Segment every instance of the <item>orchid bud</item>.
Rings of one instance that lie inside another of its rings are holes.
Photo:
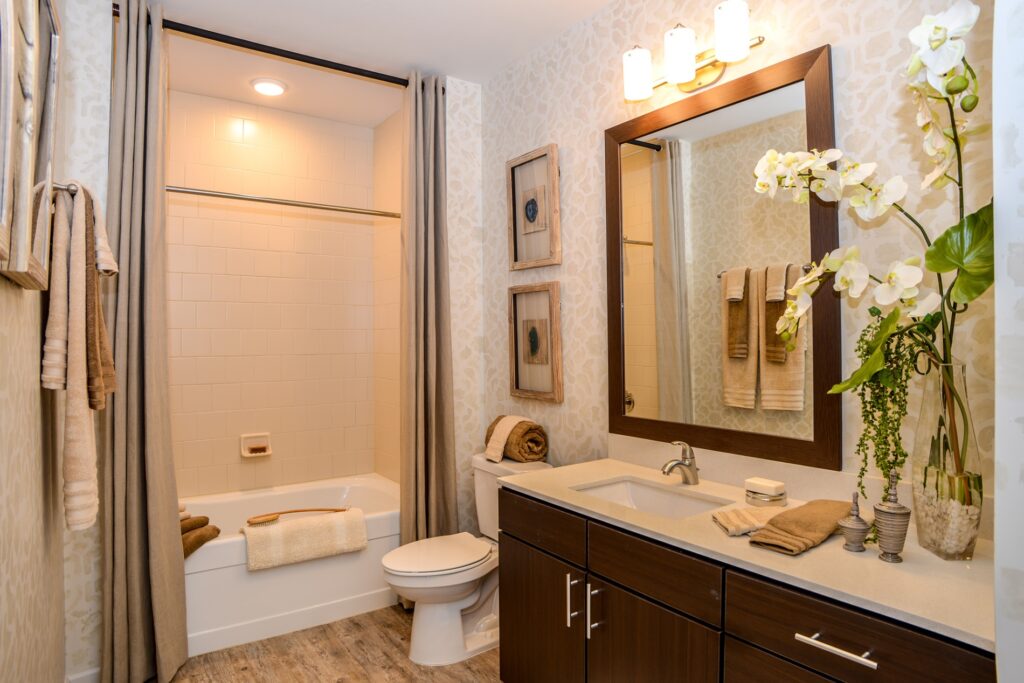
[[[778,335],[783,341],[788,341],[791,339],[791,333],[787,330],[782,332]]]
[[[791,352],[790,353],[795,351],[796,347],[795,343],[791,342],[788,342],[785,347],[787,352]]]
[[[973,94],[969,94],[960,99],[960,105],[963,111],[969,113],[975,109],[979,102],[979,98]]]
[[[969,83],[966,77],[962,75],[956,75],[946,83],[946,91],[950,94],[957,94],[962,92],[967,89]]]
[[[923,66],[923,62],[918,55],[915,54],[910,61],[907,68],[907,75],[911,77],[915,76],[920,70]]]

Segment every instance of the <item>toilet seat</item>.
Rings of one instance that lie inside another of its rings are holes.
[[[424,539],[402,546],[386,554],[382,559],[383,568],[390,573],[402,576],[437,576],[461,572],[487,562],[496,551],[496,547],[491,543],[466,532]]]

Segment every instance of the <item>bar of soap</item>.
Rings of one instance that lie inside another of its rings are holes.
[[[785,485],[783,482],[757,477],[753,477],[745,479],[745,486],[746,490],[767,495],[777,495],[785,493]]]

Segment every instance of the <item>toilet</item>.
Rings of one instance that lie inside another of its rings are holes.
[[[409,657],[415,663],[434,666],[456,663],[497,646],[499,638],[498,621],[498,477],[552,467],[546,462],[522,463],[506,459],[497,464],[479,454],[472,457],[478,523],[483,536],[479,538],[465,532],[420,540],[400,547],[382,557],[385,579],[401,597],[415,602]]]

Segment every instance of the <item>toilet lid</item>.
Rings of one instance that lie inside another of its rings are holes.
[[[492,545],[466,532],[456,534],[424,539],[402,546],[386,554],[381,561],[386,570],[399,574],[438,574],[452,572],[481,563],[489,556],[492,550]]]

